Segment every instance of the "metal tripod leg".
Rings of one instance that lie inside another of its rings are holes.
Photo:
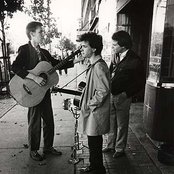
[[[76,108],[73,110],[71,109],[72,114],[73,112],[73,117],[75,118],[75,122],[74,137],[74,145],[72,147],[73,153],[72,151],[71,158],[69,161],[69,163],[74,164],[78,164],[76,163],[80,162],[81,159],[79,158],[77,158],[77,150],[79,150],[79,135],[77,131],[78,125],[78,119],[80,115],[80,114],[77,113],[77,109]]]

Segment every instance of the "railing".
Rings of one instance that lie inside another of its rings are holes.
[[[10,57],[8,56],[6,57],[0,57],[0,96],[5,94],[9,94],[9,89],[8,84],[11,78],[10,72],[11,70]]]

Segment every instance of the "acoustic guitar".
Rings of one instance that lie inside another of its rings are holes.
[[[81,52],[80,49],[78,49],[54,67],[49,63],[46,61],[42,61],[38,63],[34,69],[27,71],[33,74],[38,75],[46,79],[46,83],[44,86],[40,86],[34,81],[30,79],[24,78],[26,79],[23,79],[17,75],[16,75],[11,79],[9,83],[10,93],[15,100],[22,106],[27,107],[31,107],[35,106],[40,103],[43,99],[47,90],[57,84],[59,80],[58,74],[57,74],[56,70],[60,69],[65,65],[66,65],[69,60],[73,58]]]

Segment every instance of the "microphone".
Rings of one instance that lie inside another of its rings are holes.
[[[80,48],[76,50],[69,55],[54,67],[54,69],[61,69],[61,67],[62,67],[70,60],[72,60],[76,57],[75,56],[81,53],[81,46]]]
[[[71,54],[66,57],[69,59],[73,58],[74,59],[76,55],[82,54],[81,53],[81,47],[76,50],[71,52]]]
[[[76,55],[81,54],[81,50],[82,46],[81,45],[78,49],[71,53],[73,54],[74,53]]]
[[[74,64],[78,63],[85,60],[84,56],[83,58],[82,56],[81,52],[82,54],[82,49],[81,51],[82,47],[81,45],[78,49],[78,51],[77,49],[74,53],[78,52],[77,53],[77,57],[78,55],[77,59],[74,60]]]

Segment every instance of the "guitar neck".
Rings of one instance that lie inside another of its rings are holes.
[[[73,58],[77,55],[81,53],[80,49],[77,50],[72,53],[72,54],[68,56],[59,63],[54,67],[51,69],[51,72],[61,69],[64,65],[66,65],[69,60]]]
[[[64,89],[55,87],[51,89],[53,90],[50,92],[57,93],[57,92],[69,94],[80,96],[81,96],[82,92],[74,90],[66,89]]]

